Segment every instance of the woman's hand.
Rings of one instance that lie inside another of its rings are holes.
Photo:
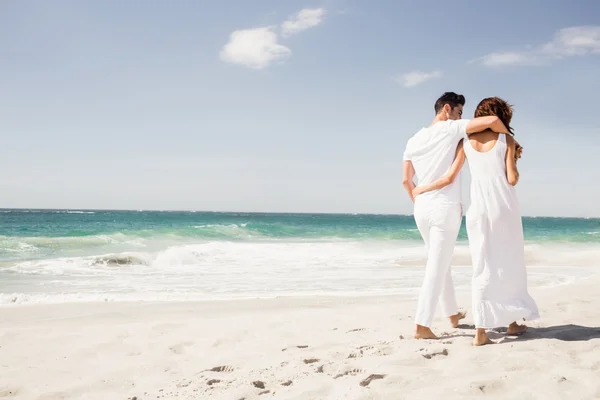
[[[412,191],[413,198],[415,198],[419,195],[423,193],[422,189],[419,187],[415,187]]]

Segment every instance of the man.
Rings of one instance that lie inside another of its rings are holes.
[[[424,282],[420,294],[415,318],[416,328],[414,337],[418,339],[436,339],[437,337],[430,328],[439,300],[445,316],[449,318],[452,326],[456,328],[465,314],[458,311],[450,267],[454,249],[462,219],[461,190],[459,177],[442,189],[430,191],[414,198],[412,192],[415,187],[413,180],[416,174],[420,185],[430,184],[446,175],[454,159],[458,145],[467,135],[489,129],[499,133],[509,132],[497,116],[475,118],[471,120],[461,119],[465,100],[464,96],[453,92],[446,92],[436,102],[434,107],[436,114],[430,126],[422,129],[409,139],[404,153],[403,174],[403,184],[414,204],[414,218],[427,247],[427,259]]]

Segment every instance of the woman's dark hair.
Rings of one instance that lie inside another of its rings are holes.
[[[498,97],[490,97],[482,100],[478,105],[475,111],[474,117],[497,116],[504,124],[509,131],[509,132],[514,134],[513,129],[510,124],[512,118],[513,110],[512,106],[504,100]]]

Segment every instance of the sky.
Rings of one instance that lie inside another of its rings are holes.
[[[59,208],[411,214],[412,205],[402,186],[402,155],[407,139],[434,119],[433,103],[445,90],[466,95],[464,116],[470,119],[479,100],[498,95],[514,105],[513,127],[525,153],[519,163],[521,178],[517,189],[524,216],[600,217],[600,71],[600,1],[506,0],[501,7],[485,7],[481,1],[319,0],[124,1],[22,0],[0,3],[0,208]]]

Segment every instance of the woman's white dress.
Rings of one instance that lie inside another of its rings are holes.
[[[507,180],[505,158],[507,149],[506,135],[500,134],[493,148],[486,152],[479,152],[472,147],[468,139],[464,139],[464,147],[471,174],[471,201],[466,214],[466,223],[470,249],[474,268],[472,282],[473,318],[477,328],[493,328],[507,325],[515,321],[539,319],[538,307],[528,292],[524,248],[524,238],[519,205],[515,189]]]

